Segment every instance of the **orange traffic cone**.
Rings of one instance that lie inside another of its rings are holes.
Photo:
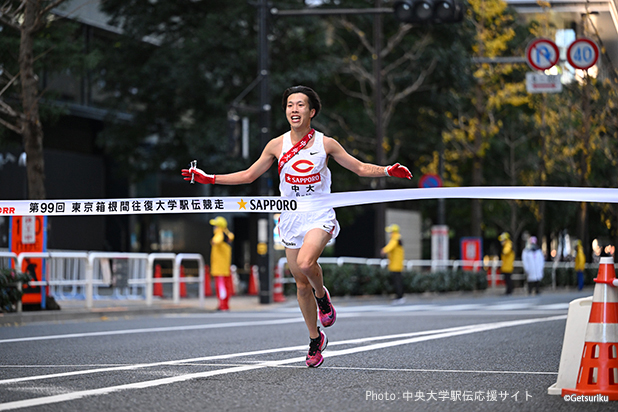
[[[278,265],[275,269],[274,279],[273,292],[273,301],[276,302],[285,302],[286,300],[283,294],[283,289],[282,278],[281,274],[279,270],[279,266]]]
[[[179,280],[180,296],[182,298],[186,298],[187,296],[185,277],[184,266],[181,265],[180,268],[180,282]]]
[[[258,267],[254,264],[251,268],[249,276],[248,285],[248,289],[247,294],[250,295],[256,295],[258,294],[257,281],[257,275]]]
[[[213,294],[212,286],[211,282],[210,269],[208,265],[205,266],[205,271],[204,288],[205,296],[212,296]]]
[[[162,283],[158,282],[154,281],[156,282],[153,282],[153,296],[156,296],[163,297],[163,287]],[[161,277],[161,267],[158,263],[155,267],[154,275],[154,279],[160,279]]]
[[[618,282],[615,275],[614,261],[612,257],[601,257],[600,264],[594,291],[590,316],[586,330],[585,341],[576,385],[576,389],[562,389],[562,396],[571,395],[582,395],[592,397],[598,396],[605,400],[618,400]]]

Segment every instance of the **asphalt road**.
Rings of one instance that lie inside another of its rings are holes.
[[[130,317],[101,321],[45,322],[0,328],[0,410],[84,412],[93,411],[336,411],[603,411],[616,410],[616,403],[573,403],[547,394],[547,388],[556,382],[569,301],[586,294],[563,293],[528,297],[446,297],[413,301],[402,306],[392,306],[382,300],[334,299],[339,315],[336,324],[325,330],[329,339],[324,365],[312,370],[303,365],[309,343],[306,328],[295,304],[257,312],[185,314]]]

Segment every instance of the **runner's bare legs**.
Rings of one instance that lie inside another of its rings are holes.
[[[310,338],[317,338],[319,334],[317,326],[317,307],[313,292],[315,289],[315,295],[319,298],[323,297],[325,293],[323,287],[323,279],[322,270],[317,261],[331,237],[331,235],[322,229],[317,228],[309,231],[305,236],[301,249],[292,249],[286,248],[286,255],[289,267],[296,281],[298,302],[310,334]]]

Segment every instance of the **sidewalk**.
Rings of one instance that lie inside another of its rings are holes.
[[[201,308],[198,298],[182,298],[179,304],[174,304],[172,299],[154,299],[152,306],[147,306],[144,300],[138,299],[101,299],[93,301],[93,308],[85,308],[85,300],[63,300],[57,301],[61,309],[55,310],[24,311],[19,313],[0,313],[0,326],[17,325],[38,322],[54,322],[76,320],[103,320],[115,318],[149,315],[178,314],[185,313],[217,313],[217,298],[209,296],[204,298],[204,304]],[[288,297],[284,303],[260,304],[258,296],[241,295],[243,296],[231,296],[230,301],[230,312],[270,310],[275,307],[297,305],[295,297]]]
[[[93,308],[85,308],[85,300],[61,300],[57,302],[60,306],[60,310],[25,311],[20,313],[0,313],[0,326],[19,325],[40,322],[58,322],[76,320],[103,320],[137,316],[192,313],[216,313],[218,304],[216,296],[207,296],[204,300],[204,304],[201,308],[197,298],[182,298],[179,304],[174,304],[171,298],[167,299],[154,298],[152,306],[147,306],[143,299],[98,299],[93,302]],[[516,288],[512,296],[503,296],[505,288],[499,287],[482,291],[412,294],[406,294],[406,304],[423,304],[432,301],[445,301],[461,298],[503,297],[505,299],[515,299],[529,296],[523,288]],[[230,297],[230,312],[250,312],[270,310],[277,308],[299,307],[295,296],[286,296],[286,301],[281,303],[261,304],[259,296],[239,295]],[[342,306],[369,304],[390,304],[390,297],[383,296],[347,296],[343,297],[333,296],[333,303]],[[575,294],[577,289],[559,288],[555,290],[545,289],[542,293],[547,295],[556,294]],[[587,295],[592,295],[593,287],[586,287],[581,293]]]

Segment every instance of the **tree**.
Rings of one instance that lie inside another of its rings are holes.
[[[19,32],[18,73],[5,72],[4,85],[0,93],[0,124],[23,137],[23,144],[27,157],[27,169],[28,197],[32,199],[45,199],[46,195],[45,186],[45,173],[43,153],[43,131],[40,113],[40,101],[42,94],[39,87],[39,81],[35,69],[35,63],[41,56],[35,54],[37,37],[53,20],[50,11],[67,0],[41,1],[28,0],[14,1],[4,1],[0,9],[0,23]],[[4,97],[12,87],[20,87],[20,107],[11,103]]]
[[[470,181],[471,186],[480,186],[484,184],[483,171],[486,154],[495,137],[501,132],[504,123],[502,119],[509,107],[524,105],[528,99],[524,92],[522,74],[517,67],[511,64],[492,65],[484,63],[477,65],[474,71],[475,84],[471,93],[461,96],[460,105],[447,114],[453,120],[450,129],[444,132],[443,136],[448,147],[446,157],[453,159],[469,159],[471,164]],[[513,41],[516,37],[517,23],[512,12],[508,10],[506,2],[502,0],[469,0],[468,18],[475,27],[474,44],[471,51],[472,57],[497,57],[512,53],[517,46]],[[483,219],[480,199],[472,199],[471,228],[471,236],[481,236]]]
[[[251,139],[251,157],[245,161],[234,151],[233,142],[229,140],[228,117],[231,103],[257,78],[257,9],[244,1],[224,2],[213,0],[197,2],[154,2],[109,0],[103,4],[103,10],[111,16],[111,23],[122,27],[123,33],[106,53],[101,66],[106,90],[109,94],[109,107],[133,115],[132,122],[113,121],[101,136],[100,142],[107,152],[118,160],[125,174],[135,183],[150,174],[160,172],[176,176],[179,169],[193,159],[200,159],[198,164],[221,173],[246,167],[262,149],[258,139]],[[273,136],[281,130],[286,118],[274,114],[281,113],[280,93],[291,84],[303,83],[319,84],[323,71],[329,70],[327,63],[315,58],[324,47],[322,26],[318,24],[298,24],[298,19],[271,20],[271,55],[272,65],[270,81],[272,90]],[[253,88],[237,104],[237,114],[251,117],[257,114],[258,88]],[[217,186],[211,190],[229,193],[243,188]],[[255,125],[250,132],[257,135]]]

